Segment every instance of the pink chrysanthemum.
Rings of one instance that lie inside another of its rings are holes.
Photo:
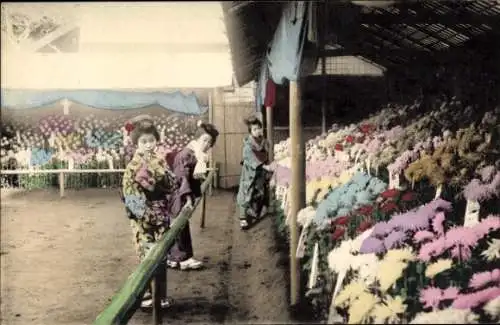
[[[472,227],[473,230],[479,238],[486,236],[489,232],[494,231],[500,229],[500,216],[490,215],[479,223],[477,224]]]
[[[496,285],[500,285],[500,269],[498,268],[490,272],[489,271],[477,273],[474,274],[471,279],[469,283],[469,288],[478,289],[479,289],[485,286],[490,283],[495,283]]]
[[[452,248],[450,252],[452,257],[458,259],[462,261],[466,261],[470,259],[472,255],[472,253],[470,247],[466,246],[458,245]]]
[[[459,290],[460,291],[458,287],[455,287],[451,286],[453,287],[448,287],[448,288],[442,291],[442,296],[443,300],[452,300],[457,298],[459,294]]]
[[[429,261],[432,257],[441,255],[445,250],[446,249],[445,244],[445,238],[446,237],[442,236],[437,238],[431,242],[422,245],[421,249],[420,249],[418,258],[423,261]]]
[[[500,287],[492,287],[481,290],[473,293],[465,294],[460,294],[457,298],[452,304],[452,308],[461,309],[471,309],[476,307],[484,303],[494,299],[500,296]]]
[[[444,227],[445,213],[443,212],[439,212],[433,217],[432,222],[432,227],[435,232],[439,235],[444,235]]]
[[[448,231],[445,235],[445,239],[446,247],[449,248],[460,245],[470,247],[475,247],[477,243],[480,238],[474,230],[474,229],[461,226],[459,227],[454,227],[448,230]]]
[[[416,232],[413,238],[413,241],[416,243],[426,242],[427,241],[435,238],[435,234],[427,230],[421,230]]]
[[[420,292],[420,296],[419,300],[424,304],[424,308],[433,308],[433,309],[438,307],[440,302],[443,300],[442,294],[442,290],[436,287],[432,287],[423,288]]]
[[[492,196],[491,190],[489,186],[489,184],[482,184],[480,180],[478,179],[474,179],[469,182],[464,188],[463,193],[464,197],[468,200],[478,201],[482,201]]]

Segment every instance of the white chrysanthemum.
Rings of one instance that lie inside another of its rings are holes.
[[[492,239],[492,240],[488,242],[488,248],[482,252],[481,251],[481,256],[488,261],[492,261],[498,259],[500,259],[500,239]]]
[[[301,226],[307,225],[308,224],[313,220],[316,213],[316,210],[311,206],[309,206],[299,211],[297,215],[297,223]]]
[[[409,324],[477,324],[479,317],[470,310],[465,309],[461,309],[447,308],[448,309],[439,310],[431,312],[425,313],[421,313],[417,314],[415,318]]]
[[[494,320],[498,320],[500,317],[500,297],[498,297],[492,300],[491,300],[485,304],[483,308],[486,313]]]
[[[375,254],[371,253],[372,254],[362,254],[354,256],[351,261],[351,268],[357,271],[357,277],[358,281],[363,281],[366,285],[370,285],[374,283],[376,279],[379,266],[379,260]]]

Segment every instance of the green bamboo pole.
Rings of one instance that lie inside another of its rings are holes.
[[[117,325],[126,324],[138,307],[138,304],[157,269],[161,264],[168,250],[173,245],[175,240],[180,232],[186,225],[200,201],[200,197],[194,202],[193,209],[183,207],[179,214],[174,220],[169,230],[153,247],[145,258],[128,278],[125,283],[119,291],[113,298],[111,302],[105,310],[95,320],[94,325]],[[203,195],[213,179],[214,170],[211,170],[206,180],[201,186],[201,191]]]

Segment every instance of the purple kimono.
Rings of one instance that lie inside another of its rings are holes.
[[[174,194],[170,208],[172,216],[177,216],[186,202],[188,197],[191,197],[192,201],[201,196],[201,181],[194,178],[194,171],[197,161],[194,151],[187,146],[175,155],[171,168],[176,176],[179,187],[178,191]],[[180,233],[169,253],[168,260],[176,262],[181,262],[193,257],[193,251],[189,223],[188,223]]]

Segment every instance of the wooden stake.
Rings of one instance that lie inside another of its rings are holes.
[[[161,300],[161,296],[160,292],[161,292],[160,286],[161,282],[158,275],[158,271],[153,278],[151,284],[151,288],[153,303],[153,324],[156,325],[162,324],[162,319]]]
[[[298,241],[297,216],[298,212],[305,206],[305,166],[304,143],[302,135],[302,121],[300,88],[297,81],[290,81],[289,86],[290,101],[289,106],[289,119],[291,146],[291,165],[292,173],[290,197],[290,282],[290,299],[291,306],[295,305],[299,302],[300,294],[300,266],[299,261],[296,256]]]
[[[205,228],[205,224],[206,208],[206,195],[204,192],[201,199],[202,201],[202,202],[201,221],[200,227],[203,228]]]

